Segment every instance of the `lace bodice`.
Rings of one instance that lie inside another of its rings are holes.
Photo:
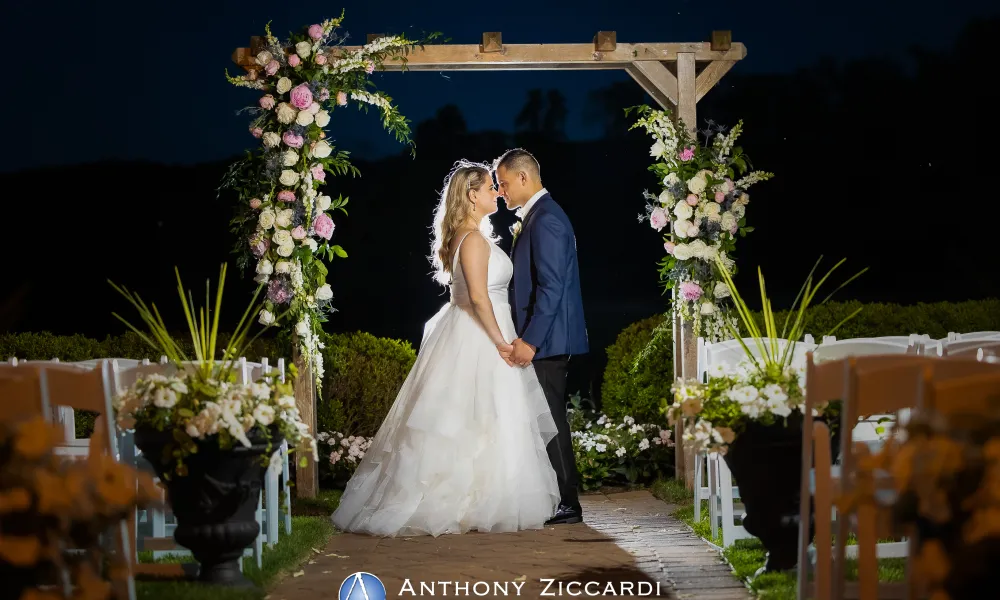
[[[490,247],[490,255],[488,265],[487,282],[489,296],[494,305],[499,304],[509,304],[508,289],[510,280],[513,274],[513,265],[510,259],[494,242],[487,240]],[[451,303],[462,306],[471,304],[468,287],[459,260],[462,245],[470,234],[483,235],[478,232],[469,232],[460,241],[452,261]]]

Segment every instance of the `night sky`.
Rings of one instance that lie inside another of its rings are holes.
[[[246,133],[246,120],[234,111],[254,101],[254,93],[228,85],[222,70],[238,71],[228,58],[235,47],[246,46],[270,19],[277,35],[337,14],[342,6],[337,2],[185,1],[168,2],[18,2],[3,11],[7,46],[18,50],[6,59],[4,80],[15,85],[6,95],[6,135],[0,171],[118,159],[188,164],[227,158],[255,144]],[[827,56],[843,59],[880,55],[903,56],[908,46],[918,44],[931,49],[946,48],[969,18],[996,13],[995,0],[965,0],[943,3],[846,0],[822,3],[787,0],[770,2],[669,0],[645,3],[596,1],[467,3],[424,1],[418,2],[345,2],[345,28],[362,44],[368,31],[418,35],[423,31],[439,31],[456,43],[479,43],[482,31],[502,31],[504,43],[589,42],[597,30],[615,30],[620,42],[678,42],[707,40],[712,29],[732,29],[734,40],[747,44],[748,56],[733,72],[788,72]],[[432,116],[444,102],[458,104],[471,130],[509,130],[529,88],[557,88],[569,99],[568,136],[576,140],[598,138],[600,131],[584,122],[583,107],[588,91],[627,77],[622,71],[540,72],[425,72],[376,74],[376,83],[396,100],[402,112],[416,123]],[[354,115],[330,127],[338,144],[361,158],[376,158],[401,151],[372,115]]]

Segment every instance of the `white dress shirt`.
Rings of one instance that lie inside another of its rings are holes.
[[[543,188],[534,194],[525,204],[520,211],[520,218],[524,220],[533,206],[539,198],[548,193],[546,188]]]

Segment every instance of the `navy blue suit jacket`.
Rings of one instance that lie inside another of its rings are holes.
[[[537,200],[523,222],[521,232],[514,241],[511,252],[513,275],[509,291],[516,331],[519,337],[536,348],[535,359],[564,355],[584,354],[589,351],[588,339],[584,315],[574,230],[565,211],[546,193]]]

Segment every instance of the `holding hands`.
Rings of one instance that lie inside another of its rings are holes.
[[[501,343],[495,345],[502,359],[510,366],[526,367],[532,362],[536,349],[519,338],[513,341],[512,344]]]

